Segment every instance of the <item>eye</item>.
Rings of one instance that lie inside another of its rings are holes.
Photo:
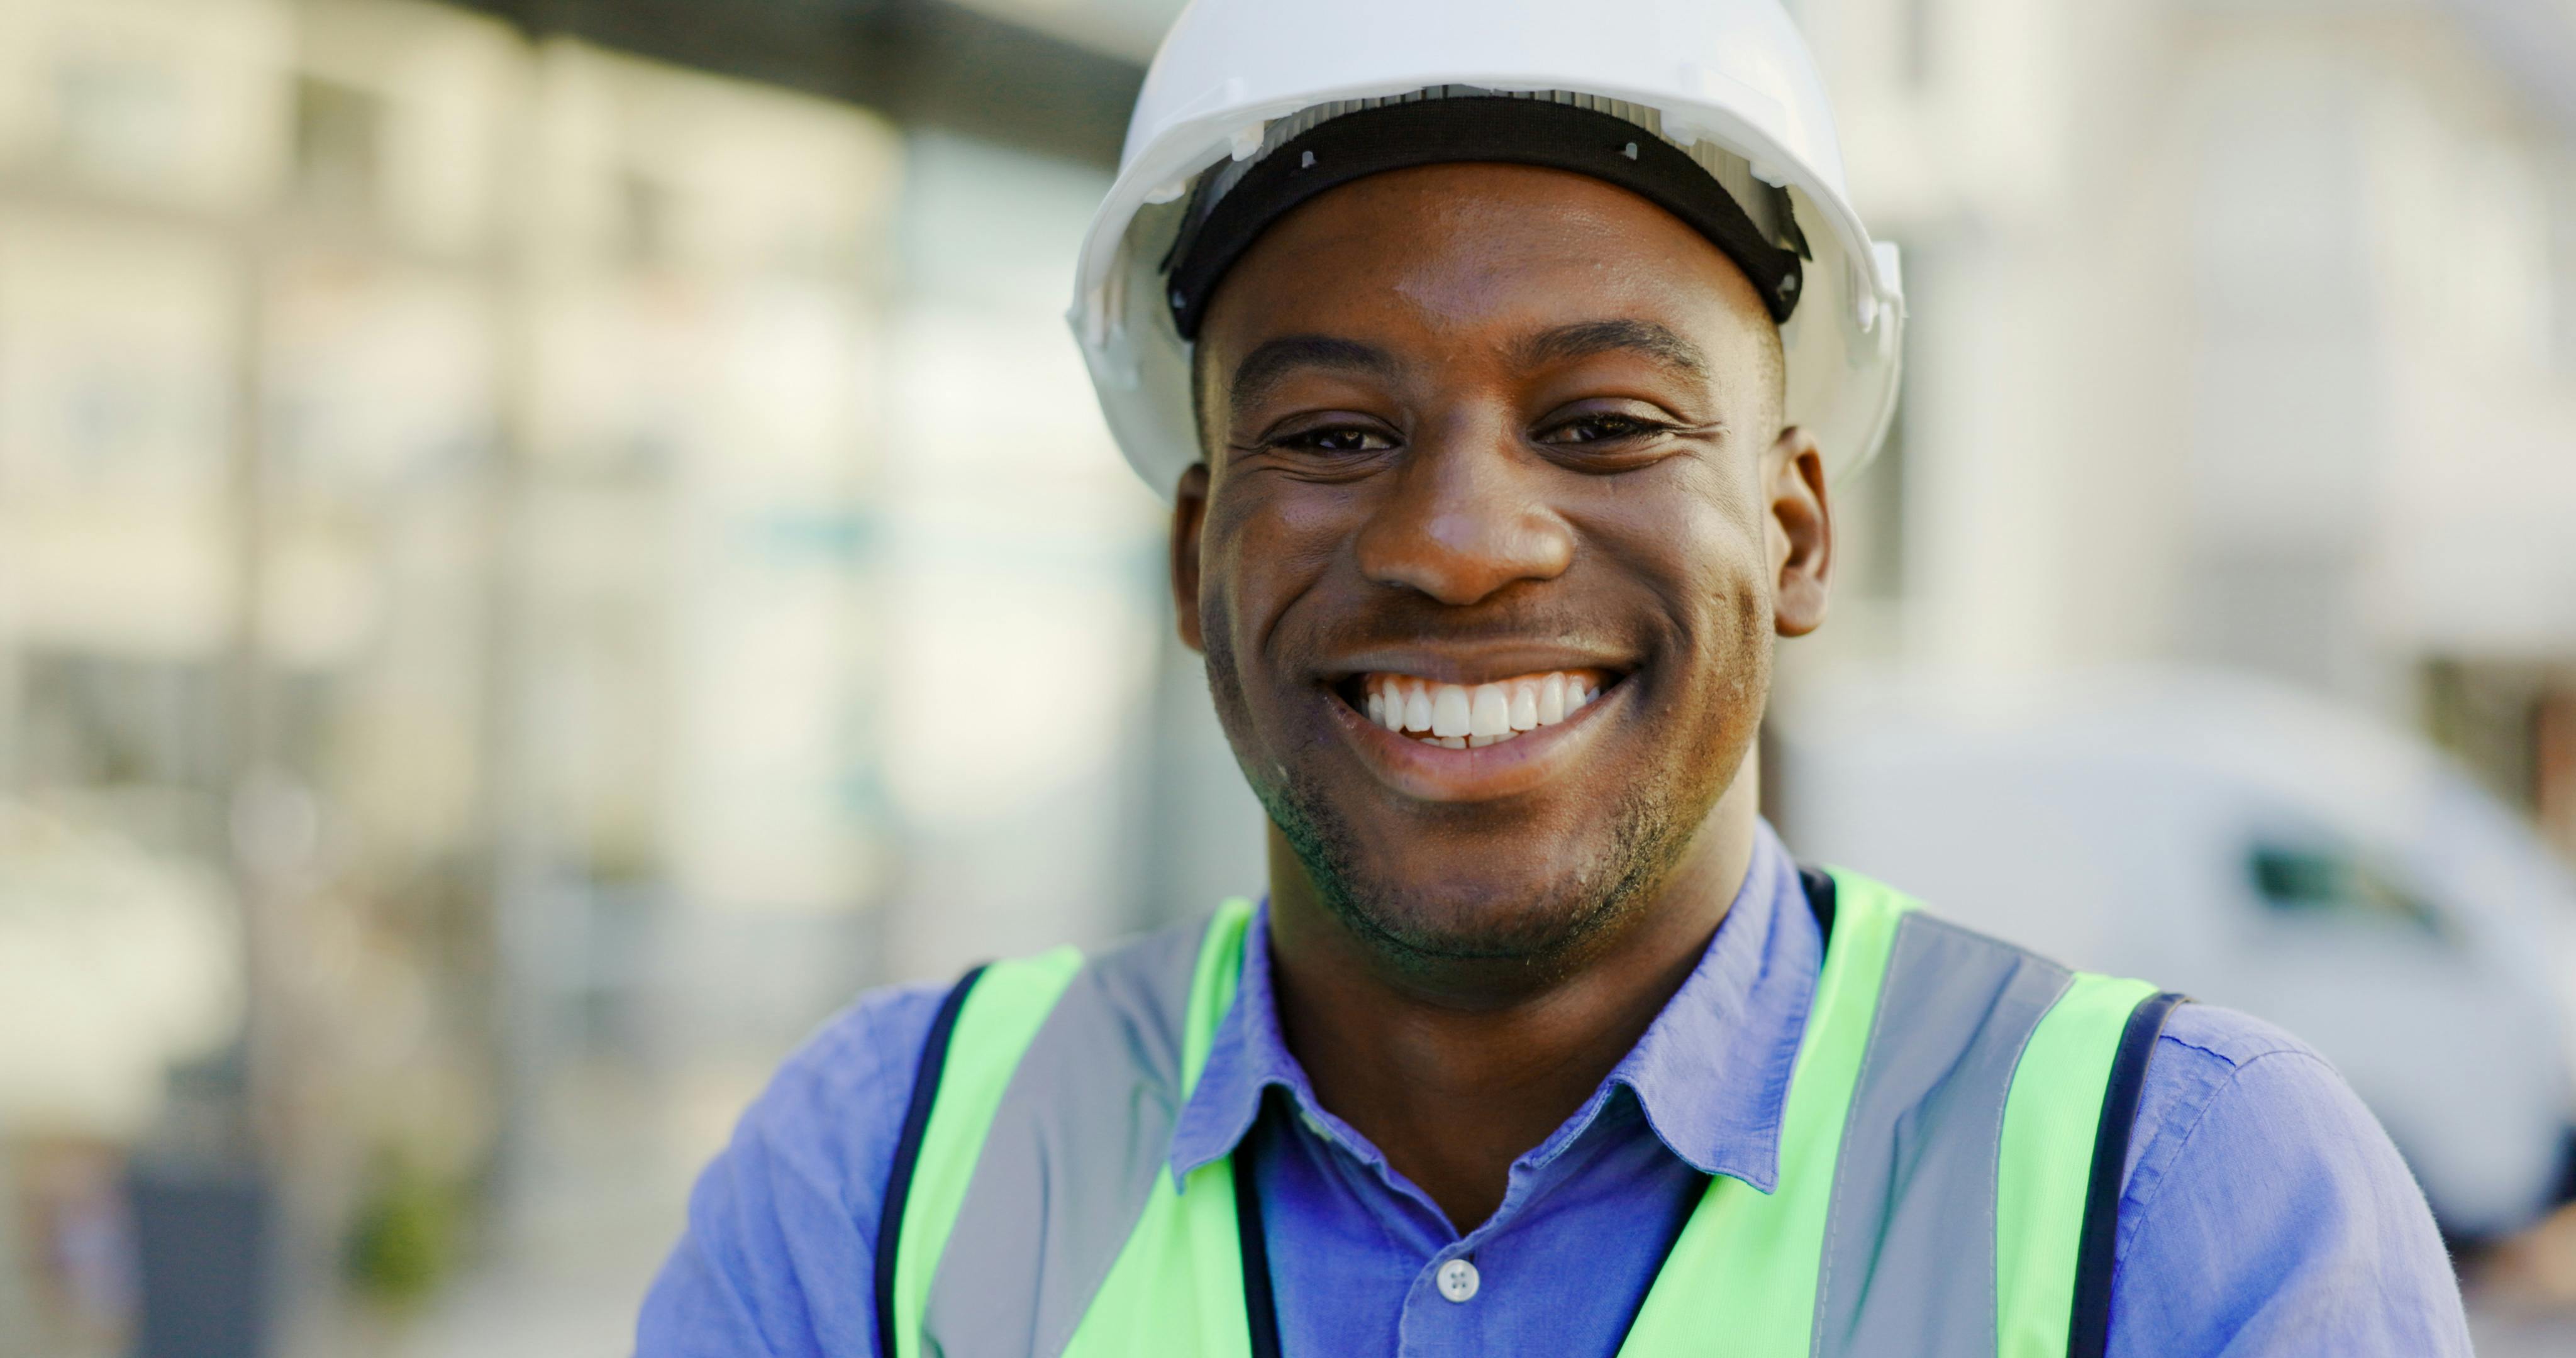
[[[1616,412],[1595,412],[1578,415],[1551,426],[1540,433],[1538,442],[1563,445],[1590,445],[1630,440],[1670,431],[1674,427],[1664,422]]]
[[[1394,439],[1381,430],[1359,425],[1333,425],[1299,431],[1279,436],[1267,441],[1270,448],[1333,454],[1352,454],[1383,451],[1396,447]]]

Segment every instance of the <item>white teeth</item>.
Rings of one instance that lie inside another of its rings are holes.
[[[1521,733],[1565,721],[1600,694],[1585,674],[1552,673],[1477,685],[1440,684],[1389,673],[1369,680],[1364,705],[1370,721],[1451,749],[1481,748],[1516,738]]]
[[[1401,729],[1408,731],[1428,731],[1432,729],[1432,711],[1425,687],[1421,682],[1415,682],[1405,688]]]
[[[1440,684],[1433,689],[1431,701],[1431,729],[1435,735],[1443,738],[1467,736],[1471,730],[1470,707],[1467,691],[1458,684]]]

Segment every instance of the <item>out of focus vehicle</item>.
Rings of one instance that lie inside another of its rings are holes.
[[[2576,885],[2522,822],[2420,741],[2361,715],[2255,680],[2204,673],[2122,671],[1997,690],[1887,679],[1820,690],[1780,714],[1775,815],[1803,855],[1891,880],[1953,918],[2086,968],[2133,975],[2268,1019],[2311,1043],[2344,1074],[2406,1154],[2447,1232],[2474,1240],[2525,1227],[2568,1196],[2575,1118],[2564,934],[2576,921]]]

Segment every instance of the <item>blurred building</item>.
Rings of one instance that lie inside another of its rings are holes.
[[[1847,607],[1817,643],[1789,649],[1812,670],[1860,657],[1947,670],[2010,672],[2143,658],[2181,658],[2267,673],[2429,728],[2576,852],[2576,760],[2568,753],[2576,632],[2576,466],[2563,453],[2576,432],[2576,23],[2565,7],[2498,0],[2111,0],[1803,0],[1796,7],[1828,68],[1862,213],[1904,244],[1911,315],[1907,404],[1893,457],[1851,489],[1866,533]]]
[[[0,30],[0,973],[60,990],[10,989],[0,1042],[0,1354],[240,1350],[350,1354],[411,1342],[467,1352],[613,1350],[691,1172],[795,1037],[869,982],[936,973],[1043,936],[1103,937],[1142,919],[1140,844],[1163,627],[1158,514],[1109,450],[1059,318],[1073,241],[1105,180],[1079,120],[974,126],[917,97],[895,109],[628,56],[574,34],[437,5],[269,0],[10,0]],[[468,1261],[510,1257],[519,1288],[455,1323],[406,1320]],[[1001,51],[1061,57],[1076,87],[1124,64],[1035,36]],[[993,20],[960,11],[922,42],[992,51]]]

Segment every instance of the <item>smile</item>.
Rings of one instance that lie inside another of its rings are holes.
[[[1536,673],[1471,685],[1432,681],[1402,673],[1374,672],[1359,676],[1368,719],[1377,725],[1429,744],[1451,749],[1480,748],[1511,741],[1523,733],[1564,722],[1600,694],[1608,676],[1597,670],[1563,670]]]

